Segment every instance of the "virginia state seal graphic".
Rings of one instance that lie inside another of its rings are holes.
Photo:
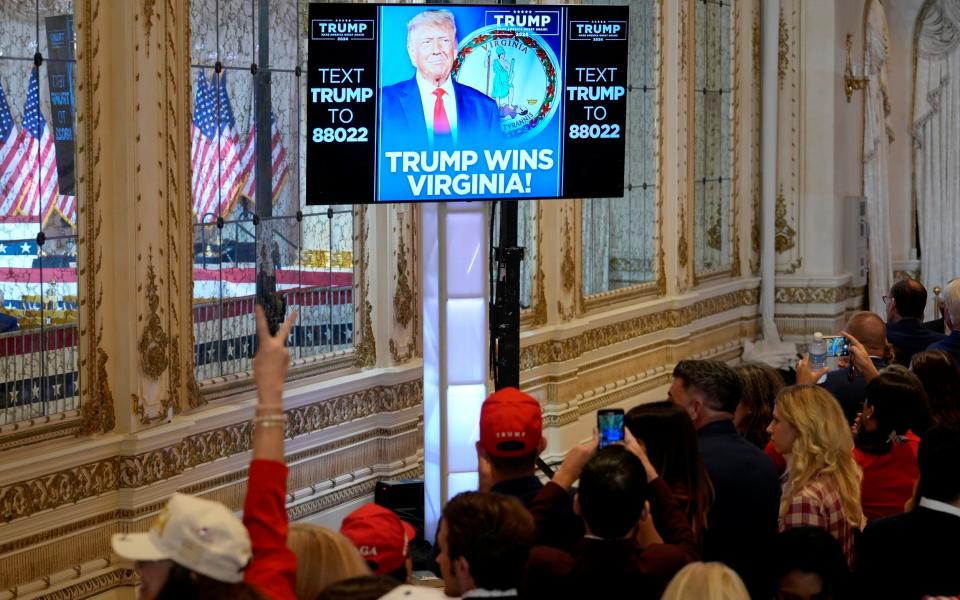
[[[516,139],[533,137],[547,125],[557,111],[561,98],[557,98],[559,62],[552,49],[540,35],[529,31],[506,28],[500,25],[490,25],[476,30],[460,43],[452,71],[455,79],[484,93],[496,101],[500,112],[502,129],[506,137]]]

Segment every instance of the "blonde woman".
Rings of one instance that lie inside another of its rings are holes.
[[[777,397],[772,420],[768,430],[776,450],[787,457],[788,466],[780,506],[780,531],[802,526],[811,526],[824,529],[839,541],[848,562],[852,560],[854,531],[860,529],[864,523],[860,494],[862,474],[853,457],[853,438],[846,418],[837,400],[827,391],[817,385],[799,385],[784,389]]]
[[[346,579],[371,574],[371,571],[355,546],[349,539],[334,530],[308,523],[295,523],[290,526],[286,544],[297,555],[296,599],[301,600],[315,600],[324,589],[333,584]]]
[[[660,600],[683,600],[694,598],[701,600],[751,600],[744,584],[736,572],[719,562],[695,562],[687,565],[676,574],[666,589]]]

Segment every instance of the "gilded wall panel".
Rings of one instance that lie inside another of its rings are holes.
[[[775,223],[776,268],[778,273],[792,274],[802,267],[802,251],[799,232],[801,213],[801,114],[801,66],[799,62],[801,33],[800,29],[801,9],[801,0],[779,0],[781,5],[778,41],[778,148]]]

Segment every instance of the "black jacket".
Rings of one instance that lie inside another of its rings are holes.
[[[923,326],[918,319],[903,319],[896,323],[888,323],[886,327],[886,339],[896,348],[896,359],[899,364],[909,367],[910,361],[913,355],[922,351],[932,344],[942,340],[945,336]]]
[[[773,463],[765,453],[742,437],[735,429],[732,420],[711,423],[699,429],[698,434],[700,452],[715,491],[715,501],[707,517],[707,526],[703,536],[703,560],[708,561],[721,561],[737,571],[750,591],[752,597],[763,598],[768,585],[766,559],[777,531],[781,490],[780,482]]]
[[[960,516],[919,507],[910,512],[881,519],[870,524],[858,540],[855,573],[858,589],[862,598],[895,598],[899,600],[913,600],[926,596],[960,596]]]

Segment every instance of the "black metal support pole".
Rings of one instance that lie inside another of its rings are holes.
[[[523,258],[524,248],[517,247],[518,201],[514,200],[501,201],[499,246],[494,248],[495,267],[496,271],[494,302],[491,321],[491,336],[494,346],[494,388],[513,387],[519,388],[519,375],[520,371],[519,356],[520,344],[519,339],[520,317],[520,265]]]
[[[256,164],[255,209],[257,279],[256,284],[257,301],[263,305],[271,333],[275,333],[284,319],[285,303],[281,295],[277,293],[274,259],[274,230],[276,223],[270,219],[272,215],[272,152],[271,93],[269,0],[259,0],[257,4],[258,11],[257,18],[258,47],[257,64],[253,72]]]

